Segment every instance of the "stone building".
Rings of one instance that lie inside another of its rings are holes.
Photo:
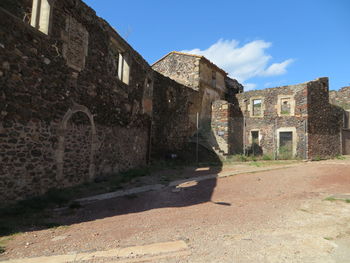
[[[288,156],[306,159],[330,157],[341,153],[341,146],[340,142],[342,119],[342,111],[329,103],[328,78],[319,78],[317,80],[295,85],[245,92],[237,95],[240,109],[243,114],[243,147],[248,153],[267,154],[273,157],[279,156],[283,158]]]
[[[228,77],[227,73],[203,56],[184,53],[174,51],[169,53],[152,65],[152,68],[156,71],[198,92],[191,110],[193,121],[197,113],[199,114],[200,126],[205,127],[210,124],[211,114],[211,106],[214,101],[231,98],[237,93],[243,92],[243,86],[236,81]]]
[[[203,56],[184,53],[174,51],[169,53],[152,65],[152,68],[163,75],[194,90],[195,94],[192,95],[191,100],[192,104],[189,111],[190,117],[190,129],[188,135],[199,134],[199,140],[200,144],[217,152],[219,155],[231,153],[229,143],[224,138],[225,136],[213,132],[212,125],[217,117],[212,115],[216,112],[212,110],[212,105],[217,101],[225,100],[233,103],[235,100],[235,94],[243,92],[243,86],[236,80],[229,78],[226,72],[220,68]],[[197,113],[198,115],[198,130],[196,130],[197,123]],[[228,131],[227,127],[223,128],[226,134]]]
[[[342,153],[345,154],[350,154],[350,86],[346,87],[344,87],[336,91],[330,91],[330,100],[331,104],[335,105],[342,109],[343,111],[343,120],[342,139],[341,137],[342,145]]]
[[[328,80],[324,78],[303,84],[243,93],[243,86],[235,80],[228,77],[227,73],[202,56],[172,52],[158,61],[151,67],[111,26],[80,0],[2,0],[0,4],[0,190],[0,202],[9,202],[44,193],[51,188],[62,188],[93,180],[97,176],[113,173],[148,164],[152,152],[162,154],[183,148],[196,134],[200,142],[222,154],[242,153],[249,150],[269,154],[279,154],[282,146],[287,153],[303,158],[330,156],[340,153],[340,140],[348,143],[348,126],[341,127],[343,121],[348,124],[342,116],[343,110],[328,103]],[[338,105],[350,102],[344,99],[349,89],[343,89],[336,93],[331,93],[331,101]],[[196,121],[197,113],[199,118],[199,130]],[[348,147],[343,142],[343,150]]]
[[[191,95],[194,91],[153,71],[147,62],[110,26],[91,9],[80,0],[64,0],[60,1],[44,0],[0,1],[0,164],[0,202],[20,199],[30,196],[45,193],[48,189],[71,186],[93,179],[97,176],[146,165],[149,159],[152,142],[155,150],[167,148],[181,148],[186,138],[189,125],[189,108]],[[175,117],[171,123],[165,121],[170,114]],[[152,117],[155,112],[157,117]]]

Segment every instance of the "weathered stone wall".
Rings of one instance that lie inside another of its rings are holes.
[[[150,126],[152,110],[153,72],[150,66],[104,21],[96,16],[95,12],[78,0],[55,1],[49,36],[40,32],[10,13],[12,9],[0,10],[0,160],[0,201],[10,201],[42,193],[53,187],[61,187],[76,184],[90,179],[99,174],[112,171],[118,171],[146,164],[150,141]],[[127,57],[130,68],[129,85],[119,80],[116,71],[112,49],[116,45]]]
[[[342,124],[343,111],[339,108],[330,104],[329,103],[329,93],[328,78],[321,78],[307,83],[308,89],[308,130],[309,136],[308,144],[309,158],[316,158],[320,157],[325,158],[341,154],[341,137],[340,135]]]
[[[349,86],[341,88],[337,91],[333,90],[329,92],[329,97],[331,105],[332,104],[340,107],[344,109],[345,110],[350,110],[350,86]]]
[[[156,71],[174,80],[179,83],[192,88],[195,90],[199,90],[199,66],[201,57],[193,55],[185,55],[181,53],[177,52],[172,52],[167,55],[152,65],[152,68]]]
[[[232,105],[226,101],[222,100],[216,100],[212,105],[212,112],[211,127],[215,140],[217,149],[221,150],[223,154],[229,154],[229,140],[230,132],[229,127],[230,117],[230,113]]]
[[[153,124],[152,131],[152,152],[156,154],[161,154],[181,149],[188,140],[189,137],[196,131],[195,122],[196,115],[191,110],[194,104],[194,100],[198,97],[198,92],[188,87],[182,85],[156,72],[154,74]]]
[[[252,144],[252,140],[251,131],[259,131],[259,144],[263,153],[272,154],[278,154],[279,144],[279,132],[293,132],[293,153],[300,158],[324,158],[336,155],[341,153],[340,132],[340,128],[342,125],[342,112],[339,108],[329,104],[328,89],[328,78],[321,78],[316,80],[296,85],[253,91],[237,94],[240,106],[245,118],[245,130],[244,143],[247,147]],[[262,99],[262,116],[252,116],[252,103],[254,99]],[[289,101],[290,114],[283,114],[284,107],[281,103],[286,100]]]
[[[245,90],[244,89],[243,85],[239,83],[236,79],[233,79],[229,77],[226,77],[225,80],[226,87],[227,91],[225,100],[231,103],[239,105],[238,104],[238,102],[234,94],[241,93]]]
[[[224,100],[218,100],[213,103],[212,108],[212,116],[211,123],[212,133],[214,138],[213,147],[215,148],[225,155],[229,155],[241,153],[243,152],[243,121],[242,114],[239,108],[234,104],[228,102]]]
[[[29,24],[31,12],[32,6],[32,0],[15,0],[17,1],[9,0],[4,0],[0,1],[0,8],[2,8],[9,11],[9,12],[23,21]]]
[[[212,107],[212,103],[217,100],[225,99],[225,95],[227,91],[225,84],[226,73],[219,69],[203,57],[200,61],[200,74],[199,93],[201,101],[201,106],[198,111],[200,119],[200,125],[202,132],[206,132],[210,131],[211,113]],[[213,82],[213,73],[215,73],[215,82]]]
[[[235,94],[243,90],[243,86],[236,81],[227,77],[228,74],[204,57],[195,55],[177,52],[172,52],[153,64],[152,68],[164,75],[176,81],[197,91],[197,97],[192,100],[193,104],[190,110],[191,116],[195,116],[198,112],[199,116],[199,127],[201,135],[208,138],[211,137],[211,107],[213,102],[217,100],[226,99],[233,101],[234,94]],[[195,124],[195,118],[190,118],[193,120],[192,124]]]
[[[306,133],[307,105],[307,84],[300,84],[298,85],[288,86],[258,90],[241,93],[236,95],[242,112],[244,116],[244,120],[245,124],[243,140],[246,150],[252,145],[251,131],[259,131],[259,144],[263,154],[273,155],[278,154],[278,131],[290,131],[294,132],[294,154],[301,158],[306,158],[307,154],[306,149],[307,142]],[[278,115],[279,99],[282,96],[289,97],[295,101],[295,109],[293,115]],[[252,116],[252,102],[254,98],[262,100],[262,116]]]
[[[200,85],[203,86],[218,90],[217,91],[217,92],[222,94],[227,92],[225,80],[225,78],[227,74],[222,70],[218,70],[218,68],[212,64],[207,61],[207,60],[203,58],[200,62],[199,68],[200,76]],[[213,84],[212,80],[213,76],[213,72],[215,72],[215,87]]]

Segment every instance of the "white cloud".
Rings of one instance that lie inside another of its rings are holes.
[[[281,63],[275,63],[269,66],[262,74],[262,76],[272,76],[285,74],[287,72],[286,67],[291,64],[294,60],[292,59],[288,59]]]
[[[253,83],[243,83],[244,89],[244,91],[248,91],[253,90],[255,89],[257,85]]]
[[[272,56],[266,53],[266,49],[270,48],[272,44],[263,40],[256,40],[248,43],[242,46],[240,44],[237,40],[225,40],[221,39],[207,49],[203,50],[198,49],[188,50],[183,50],[182,52],[200,55],[204,56],[223,69],[228,72],[229,76],[236,79],[240,82],[244,82],[254,77],[260,77],[275,76],[285,74],[287,71],[287,67],[295,60],[291,59],[288,59],[282,62],[270,64]],[[245,90],[253,89],[257,86],[252,83],[245,83]]]

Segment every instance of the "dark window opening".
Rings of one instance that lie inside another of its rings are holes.
[[[215,88],[216,88],[216,72],[214,71],[212,71],[212,87]]]
[[[291,132],[280,132],[279,135],[279,157],[282,159],[288,159],[292,157],[293,153],[293,133]]]
[[[253,144],[255,144],[259,145],[259,131],[251,131],[252,143]]]

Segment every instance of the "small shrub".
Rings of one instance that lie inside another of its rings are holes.
[[[316,157],[312,158],[312,161],[320,161],[321,159],[321,157],[319,156],[314,156]]]
[[[336,155],[335,158],[339,160],[344,160],[347,158],[342,155]]]
[[[238,158],[241,162],[245,162],[248,161],[248,157],[242,154],[240,154],[239,156],[238,154]]]
[[[323,200],[327,201],[336,201],[337,199],[333,197],[328,197]]]
[[[278,159],[285,160],[293,159],[293,157],[292,152],[290,148],[285,146],[282,146],[279,148]]]
[[[258,167],[262,166],[260,165],[262,164],[256,161],[252,161],[254,162],[250,162],[249,165]]]
[[[272,156],[266,154],[262,156],[262,160],[269,161],[267,160],[272,160],[273,159]]]

